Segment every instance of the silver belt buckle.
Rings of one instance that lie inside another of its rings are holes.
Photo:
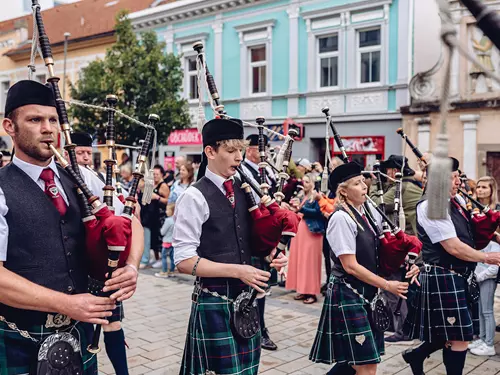
[[[429,264],[425,264],[424,267],[425,272],[429,273],[431,271],[431,267],[433,267]]]
[[[47,314],[47,319],[45,325],[46,328],[60,328],[64,326],[69,326],[71,323],[71,319],[69,316],[61,314],[51,315],[53,314]]]

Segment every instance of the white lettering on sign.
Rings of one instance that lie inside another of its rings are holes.
[[[201,134],[198,133],[197,129],[189,129],[185,130],[180,130],[174,131],[169,135],[168,142],[169,145],[188,144],[202,144],[202,139]]]

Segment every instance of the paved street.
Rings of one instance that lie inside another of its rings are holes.
[[[130,374],[172,375],[178,373],[181,360],[190,308],[190,297],[192,289],[192,282],[189,276],[183,275],[168,279],[159,279],[152,276],[152,270],[141,271],[138,290],[132,300],[126,303],[125,308],[126,319],[124,324],[127,338]],[[273,339],[280,349],[274,352],[263,351],[261,360],[260,373],[265,375],[300,374],[308,375],[325,374],[330,366],[314,364],[308,360],[308,355],[321,311],[322,299],[317,303],[309,306],[293,300],[294,293],[290,293],[281,288],[275,287],[271,296],[266,303],[266,323]],[[400,354],[409,345],[387,345],[385,355],[377,373],[381,375],[412,375],[402,358]],[[488,357],[468,356],[464,373],[473,375],[500,374],[500,356]],[[446,375],[441,359],[441,351],[426,361],[426,375]],[[113,368],[104,352],[99,355],[101,374],[114,374]],[[497,335],[496,351],[500,354],[500,335]],[[496,313],[500,312],[500,299],[497,299]],[[497,322],[500,317],[497,313]]]

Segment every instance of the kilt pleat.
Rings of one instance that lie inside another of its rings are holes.
[[[33,342],[31,339],[21,336],[19,332],[10,329],[5,322],[0,322],[0,375],[9,375],[30,374],[36,369],[37,357],[40,343],[53,333],[55,333],[55,329],[49,329],[39,325],[26,328],[26,331],[39,342]],[[75,336],[80,342],[84,371],[84,375],[98,375],[97,357],[87,351],[87,346],[92,341],[93,325],[86,323],[78,323],[74,328],[70,327],[59,329],[60,332],[69,332]]]
[[[233,307],[232,303],[206,293],[200,292],[196,302],[192,303],[191,311],[180,373],[182,375],[201,375],[210,370],[218,374],[250,375],[257,374],[260,360],[260,332],[250,340],[241,339],[233,334],[230,323]],[[240,292],[248,289],[243,285],[237,287],[226,285],[206,286],[209,290],[235,299]]]
[[[381,362],[380,356],[384,354],[384,335],[373,328],[369,318],[369,307],[340,280],[331,275],[315,339],[309,357],[311,361],[329,364],[346,362],[350,365],[359,365],[376,364]]]
[[[411,286],[415,295],[411,300],[408,313],[404,327],[404,332],[414,339],[430,342],[438,336],[440,340],[453,341],[471,341],[479,331],[479,307],[478,302],[469,302],[467,295],[468,284],[466,279],[462,276],[443,268],[432,266],[426,271],[424,266],[419,276],[420,288],[415,285]]]

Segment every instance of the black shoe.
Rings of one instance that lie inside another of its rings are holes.
[[[277,345],[268,337],[262,336],[261,339],[261,345],[262,349],[273,351],[277,350]]]
[[[346,363],[338,364],[337,362],[329,371],[326,375],[355,375],[356,371],[350,366]]]
[[[401,333],[396,333],[392,335],[385,338],[384,340],[385,342],[394,343],[408,341],[412,341],[409,337],[404,335]]]
[[[402,354],[402,356],[405,362],[409,364],[413,373],[413,375],[425,375],[423,369],[423,363],[425,358],[422,359],[422,357],[419,352],[415,349],[406,349]]]
[[[495,329],[496,332],[500,332],[500,325],[497,325]]]

